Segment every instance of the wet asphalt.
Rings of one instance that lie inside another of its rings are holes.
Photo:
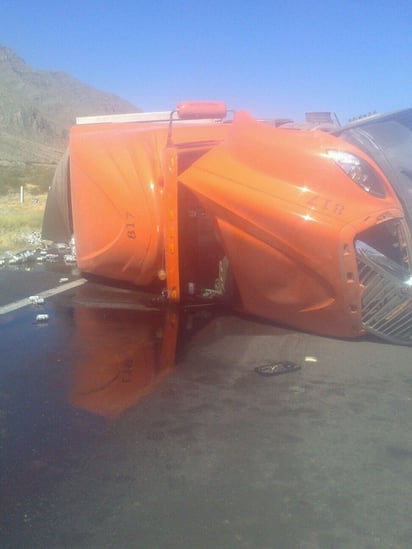
[[[369,340],[346,341],[299,333],[210,306],[177,311],[135,293],[88,282],[73,289],[0,316],[1,335],[0,398],[0,547],[5,548],[312,548],[408,548],[412,546],[411,497],[412,462],[412,349]],[[72,281],[80,276],[74,269],[38,268],[31,270],[0,270],[0,306],[58,285],[62,275]],[[277,376],[261,376],[255,368],[288,360],[301,369]],[[36,315],[48,314],[48,322],[37,323]]]

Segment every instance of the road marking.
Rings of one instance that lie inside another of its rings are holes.
[[[57,287],[46,290],[36,295],[45,298],[50,297],[82,285],[88,280],[81,278],[68,283],[62,284]],[[12,312],[19,309],[34,303],[28,297],[0,307],[0,315]]]

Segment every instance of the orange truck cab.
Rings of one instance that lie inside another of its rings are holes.
[[[85,273],[155,289],[172,302],[189,302],[215,299],[228,301],[241,311],[306,331],[332,336],[358,337],[368,332],[396,343],[412,344],[411,287],[411,237],[400,202],[382,171],[367,154],[351,144],[329,133],[272,126],[256,120],[246,112],[239,112],[227,123],[225,104],[218,102],[179,104],[177,109],[162,117],[124,122],[117,119],[80,121],[71,131],[69,152],[63,185],[69,198],[65,223],[75,235],[78,267]],[[45,227],[56,211],[55,197],[64,195],[56,181],[45,215]]]

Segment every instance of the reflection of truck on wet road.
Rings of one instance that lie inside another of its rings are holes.
[[[367,331],[395,342],[412,344],[412,318],[408,305],[411,299],[411,240],[400,202],[382,171],[368,155],[357,147],[329,133],[273,126],[257,121],[245,112],[237,112],[230,122],[225,122],[226,108],[222,102],[182,103],[174,112],[121,118],[81,119],[71,132],[69,152],[59,168],[49,197],[44,220],[44,238],[56,240],[75,235],[78,265],[82,272],[153,289],[172,302],[202,301],[213,298],[229,300],[241,311],[300,329],[332,336],[358,337]]]

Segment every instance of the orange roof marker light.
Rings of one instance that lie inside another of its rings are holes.
[[[397,344],[412,345],[412,240],[404,209],[387,176],[366,150],[325,130],[260,122],[244,111],[236,112],[230,120],[224,101],[191,101],[179,103],[173,111],[114,115],[103,119],[85,117],[71,129],[69,149],[58,170],[48,198],[43,226],[43,236],[51,241],[57,235],[75,236],[78,267],[82,273],[142,288],[171,302],[198,306],[212,301],[230,304],[234,309],[301,330],[331,336],[357,338],[368,332]]]

